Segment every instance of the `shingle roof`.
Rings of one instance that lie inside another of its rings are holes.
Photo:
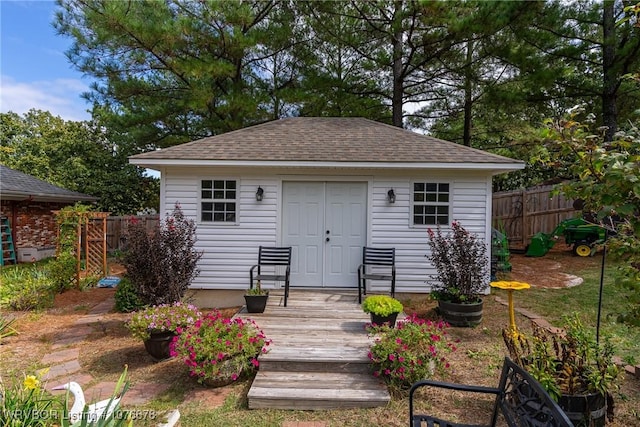
[[[339,118],[301,117],[281,119],[202,139],[161,150],[135,155],[130,158],[137,164],[144,164],[146,160],[189,160],[307,162],[373,162],[396,163],[445,163],[508,164],[512,166],[523,162],[453,143],[362,118]]]
[[[0,165],[0,198],[7,200],[20,200],[29,199],[37,201],[59,201],[64,202],[87,201],[94,201],[99,200],[95,197],[65,189],[51,184],[27,174],[14,170],[3,165]]]

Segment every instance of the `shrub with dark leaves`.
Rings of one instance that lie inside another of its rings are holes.
[[[127,242],[127,248],[123,257],[123,263],[127,269],[127,275],[136,289],[136,293],[145,305],[171,304],[182,299],[190,283],[200,273],[196,266],[203,253],[195,250],[196,232],[195,222],[185,217],[177,203],[172,213],[149,233],[144,225],[134,219],[130,223],[126,234]]]

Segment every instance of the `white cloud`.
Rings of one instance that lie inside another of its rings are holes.
[[[82,93],[89,90],[88,86],[78,79],[60,79],[25,82],[19,82],[10,76],[2,75],[0,79],[0,111],[5,112],[11,111],[22,115],[31,109],[47,111],[66,120],[85,120],[90,119],[90,114],[86,111],[88,107],[84,99],[80,97]]]

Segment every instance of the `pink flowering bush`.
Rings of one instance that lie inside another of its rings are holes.
[[[436,322],[422,319],[413,314],[402,321],[397,323],[395,328],[381,327],[370,328],[372,332],[378,335],[368,355],[373,364],[373,375],[386,380],[390,385],[399,389],[407,389],[415,382],[422,379],[430,378],[437,373],[445,375],[450,366],[446,358],[448,354],[456,349],[455,344],[449,341],[447,332],[448,324],[441,321]]]
[[[179,331],[179,335],[175,337],[170,346],[171,356],[181,358],[188,367],[190,375],[196,377],[199,382],[213,385],[236,381],[245,374],[253,373],[259,365],[258,356],[262,353],[266,353],[270,342],[252,319],[230,318],[223,317],[221,313],[217,310],[208,314],[184,330]]]
[[[150,332],[170,332],[179,333],[179,331],[193,324],[200,318],[202,314],[195,306],[181,302],[177,302],[170,305],[166,304],[157,305],[135,312],[127,325],[133,336],[144,341],[150,337]]]

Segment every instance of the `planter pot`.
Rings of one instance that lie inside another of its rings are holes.
[[[605,426],[606,420],[606,400],[604,396],[598,393],[594,393],[583,395],[562,395],[559,399],[558,404],[563,410],[576,427],[600,427]]]
[[[234,382],[241,381],[243,380],[243,372],[242,368],[238,368],[236,363],[234,359],[228,359],[221,362],[223,366],[223,370],[220,375],[214,378],[203,378],[201,381],[202,384],[213,388],[222,387],[230,384]]]
[[[145,348],[155,361],[162,361],[171,358],[169,348],[169,346],[172,340],[176,335],[176,333],[168,331],[163,331],[161,332],[151,332],[149,339],[145,340],[144,343]]]
[[[372,313],[371,314],[371,323],[380,326],[386,323],[392,328],[395,326],[396,321],[398,314],[399,313],[393,313],[388,316],[382,316]]]
[[[263,313],[265,310],[268,298],[268,295],[246,295],[244,296],[248,313]]]
[[[438,305],[439,313],[444,320],[452,326],[463,327],[469,327],[479,325],[482,319],[483,307],[483,301],[481,300],[475,303],[462,304],[443,301],[439,300]]]

